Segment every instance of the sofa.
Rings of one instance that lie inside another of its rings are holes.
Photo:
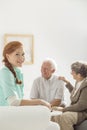
[[[87,130],[87,120],[83,121],[80,125],[76,125],[74,126],[74,130]]]
[[[17,106],[19,107],[13,106],[1,106],[0,109],[0,130],[60,130],[59,126],[57,126],[59,125],[55,123],[50,121],[50,111],[47,107],[43,106],[36,105],[38,106]]]

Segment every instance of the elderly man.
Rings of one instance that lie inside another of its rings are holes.
[[[34,80],[30,95],[30,98],[34,99],[36,98],[37,100],[37,98],[46,100],[47,101],[52,105],[50,106],[60,106],[61,104],[64,105],[62,102],[63,102],[64,94],[64,82],[62,80],[58,80],[58,76],[54,75],[54,71],[55,72],[57,67],[55,66],[57,66],[54,60],[52,59],[47,59],[43,61],[41,68],[41,72],[42,76],[37,78],[37,79]]]

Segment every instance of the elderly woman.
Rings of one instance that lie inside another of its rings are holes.
[[[68,87],[70,94],[71,92],[70,100],[71,98],[71,102],[70,106],[63,108],[57,108],[57,110],[59,110],[63,112],[61,115],[53,116],[52,116],[51,120],[58,123],[60,125],[60,129],[63,130],[74,130],[73,125],[78,124],[85,120],[86,118],[87,120],[87,64],[79,62],[76,62],[72,64],[71,67],[72,72],[71,73],[74,79],[76,80],[75,87],[72,86],[70,82],[65,79],[64,77],[60,77],[60,79],[62,79],[66,84],[67,89]]]

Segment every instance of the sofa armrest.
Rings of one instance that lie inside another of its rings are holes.
[[[13,106],[9,106],[3,107],[4,106],[0,107],[0,130],[45,130],[49,124],[50,120],[50,111],[47,107],[43,106],[17,106],[19,107]]]

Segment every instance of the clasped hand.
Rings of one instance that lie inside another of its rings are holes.
[[[65,108],[61,107],[54,106],[51,108],[51,112],[54,111],[59,111],[63,112],[63,109]]]

